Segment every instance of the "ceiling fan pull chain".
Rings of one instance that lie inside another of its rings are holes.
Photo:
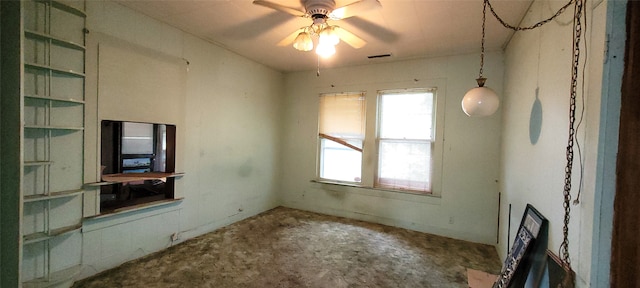
[[[319,77],[320,75],[320,71],[319,67],[320,65],[320,57],[319,55],[315,55],[317,56],[317,72],[316,76]]]

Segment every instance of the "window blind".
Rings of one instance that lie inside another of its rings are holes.
[[[319,133],[341,138],[364,139],[365,129],[365,104],[364,93],[358,92],[359,93],[337,94],[322,94],[320,98],[319,121]]]

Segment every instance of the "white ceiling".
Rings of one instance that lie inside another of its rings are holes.
[[[415,58],[471,53],[480,51],[483,0],[379,0],[383,8],[365,12],[355,17],[329,22],[348,30],[368,42],[361,49],[355,49],[342,42],[338,45],[336,54],[328,60],[321,59],[321,68],[336,67]],[[310,25],[312,20],[308,18],[296,17],[261,6],[252,4],[252,0],[118,0],[121,4],[154,18],[280,71],[299,71],[316,69],[317,57],[314,52],[300,52],[290,46],[280,47],[276,44],[299,28]],[[491,0],[496,12],[508,23],[515,25],[522,19],[532,0]],[[513,33],[500,25],[487,9],[486,40],[485,48],[489,51],[502,49]],[[278,4],[304,10],[299,0],[270,0]],[[352,3],[358,0],[335,0],[338,7]],[[391,53],[391,57],[370,59],[366,56]]]

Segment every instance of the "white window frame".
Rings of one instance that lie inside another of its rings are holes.
[[[323,157],[323,149],[322,140],[326,139],[330,141],[332,137],[322,137],[318,132],[317,148],[317,156],[316,179],[321,182],[337,183],[346,184],[354,186],[362,186],[362,179],[359,181],[353,181],[339,180],[321,177],[323,167],[322,166],[324,162]],[[355,91],[351,92],[331,93],[320,93],[319,98],[326,96],[353,95],[361,95],[358,97],[364,97],[364,107],[365,105],[363,124],[366,126],[367,119],[366,114],[366,107],[367,103],[366,94],[364,91]],[[365,133],[365,137],[362,141],[362,148],[360,148],[361,155],[360,172],[360,178],[362,178],[364,171],[363,167],[364,151],[364,146],[366,139],[366,131]],[[353,140],[359,140],[361,139],[349,138],[340,138],[337,140],[343,140],[346,142]],[[334,142],[345,146],[346,149],[349,145],[340,143],[340,141]],[[318,126],[318,131],[320,130],[320,123]]]
[[[375,141],[377,151],[374,174],[374,187],[379,189],[399,191],[420,194],[433,194],[434,171],[435,155],[434,142],[436,137],[437,125],[437,107],[436,88],[415,88],[413,89],[405,89],[383,90],[378,91],[377,96],[376,130]],[[415,93],[432,93],[432,119],[431,132],[428,139],[386,138],[382,138],[380,128],[382,124],[381,109],[382,111],[381,99],[383,95],[404,94],[412,94]],[[390,185],[381,183],[380,179],[380,149],[382,142],[386,142],[429,144],[430,154],[431,156],[429,160],[429,178],[426,182],[428,183],[428,188],[425,190],[419,190],[408,188],[392,188]]]
[[[366,114],[366,120],[365,138],[363,143],[361,181],[360,183],[336,181],[328,179],[323,179],[319,177],[320,173],[320,164],[321,150],[319,138],[316,142],[317,144],[317,165],[316,182],[364,188],[384,192],[422,196],[442,197],[442,188],[444,148],[444,132],[446,100],[446,82],[436,79],[425,84],[411,85],[407,88],[403,88],[386,87],[380,87],[376,84],[361,88],[365,96]],[[425,91],[432,92],[434,97],[433,102],[434,111],[433,136],[432,140],[431,185],[430,193],[408,190],[397,190],[386,188],[376,188],[375,184],[378,168],[378,107],[379,95],[382,93],[395,92],[411,92],[414,91]],[[353,190],[354,192],[363,193],[368,190]],[[319,94],[337,94],[329,92]]]

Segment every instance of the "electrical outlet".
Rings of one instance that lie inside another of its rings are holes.
[[[180,238],[180,237],[179,233],[175,232],[171,235],[171,241],[174,242],[179,240]]]

